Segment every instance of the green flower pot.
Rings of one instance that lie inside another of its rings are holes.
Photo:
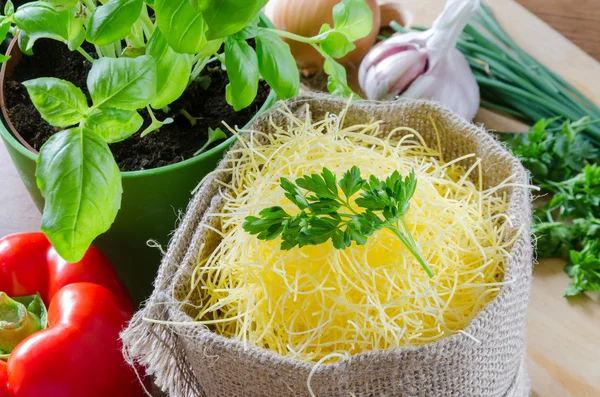
[[[232,137],[219,145],[200,155],[182,162],[154,169],[131,172],[122,172],[123,191],[121,208],[114,223],[108,232],[98,237],[94,243],[111,261],[125,284],[138,304],[150,295],[153,289],[153,283],[162,255],[160,249],[148,246],[148,240],[156,240],[163,248],[167,246],[172,232],[176,227],[180,215],[186,208],[191,198],[191,194],[202,178],[214,169],[226,150],[236,138]],[[35,176],[37,155],[16,138],[14,129],[3,106],[4,119],[0,126],[0,134],[17,169],[31,197],[40,211],[44,208],[44,201],[37,186]],[[3,65],[0,77],[0,102],[4,105],[4,76],[15,66],[11,64],[18,61],[18,55]],[[272,90],[269,96],[255,117],[271,107],[276,101],[276,94]],[[9,49],[8,54],[15,46],[15,39]]]

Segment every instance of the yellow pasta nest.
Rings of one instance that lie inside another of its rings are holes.
[[[318,123],[299,119],[284,109],[290,125],[269,135],[247,130],[241,138],[244,147],[235,150],[239,157],[229,163],[233,181],[223,185],[225,204],[221,212],[210,215],[222,218],[222,240],[212,255],[198,264],[192,279],[192,290],[201,290],[197,323],[209,326],[218,334],[277,352],[283,356],[311,362],[330,362],[365,351],[403,346],[418,346],[430,343],[464,330],[481,309],[495,297],[504,283],[504,266],[511,245],[517,237],[506,216],[507,198],[499,193],[509,180],[491,189],[483,190],[481,163],[473,154],[446,163],[439,150],[427,146],[417,131],[401,128],[381,137],[381,122],[373,122],[363,125],[343,126],[342,116],[330,115]],[[298,209],[285,198],[279,183],[281,176],[292,180],[303,175],[321,172],[324,165],[339,177],[353,165],[359,166],[364,178],[374,174],[382,179],[398,169],[404,177],[414,168],[418,183],[406,220],[419,248],[436,276],[429,278],[417,261],[391,232],[384,230],[374,233],[365,245],[336,250],[331,243],[282,251],[279,246],[280,240],[262,241],[243,230],[245,216],[255,215],[264,208],[278,204],[292,214]],[[466,169],[458,163],[470,157],[473,165]],[[401,129],[405,134],[402,139],[392,137]]]

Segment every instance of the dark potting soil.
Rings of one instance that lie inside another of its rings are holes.
[[[123,141],[109,145],[122,172],[155,168],[179,162],[191,158],[206,142],[209,128],[221,128],[229,135],[228,131],[223,126],[222,121],[233,127],[242,127],[254,116],[269,95],[269,89],[265,82],[261,81],[256,99],[249,107],[237,113],[225,100],[225,88],[228,83],[227,76],[216,63],[207,67],[208,73],[204,72],[210,79],[204,78],[191,84],[181,98],[169,106],[170,110],[167,114],[160,110],[154,111],[159,121],[171,116],[176,121],[142,138],[139,132]],[[87,96],[86,80],[91,64],[76,52],[70,52],[64,44],[50,40],[39,40],[34,47],[34,55],[30,57],[24,56],[12,77],[4,84],[9,115],[14,126],[31,146],[38,150],[57,130],[42,119],[30,100],[26,90],[20,82],[39,77],[54,77],[67,80],[80,87]],[[189,120],[181,115],[181,110],[185,110],[189,115],[199,118],[196,125],[192,126]],[[145,121],[141,131],[151,123],[146,110],[140,111]]]

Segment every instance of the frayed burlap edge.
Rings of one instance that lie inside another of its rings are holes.
[[[251,360],[264,363],[275,362],[287,365],[305,375],[312,368],[311,364],[283,358],[269,351],[251,346],[244,349],[239,342],[231,341],[212,333],[208,329],[195,327],[193,338],[181,328],[163,324],[159,322],[188,322],[192,319],[185,314],[182,303],[176,297],[181,281],[189,278],[202,248],[208,252],[212,248],[205,229],[199,226],[203,223],[212,223],[215,219],[205,219],[205,211],[219,207],[218,184],[213,182],[217,179],[227,180],[228,174],[218,169],[203,182],[202,187],[190,203],[185,218],[173,238],[158,274],[153,295],[134,317],[122,335],[125,355],[131,363],[136,362],[144,366],[148,374],[155,376],[157,385],[172,396],[208,396],[188,358],[198,354],[194,338],[202,338],[208,345],[213,343]],[[525,365],[524,312],[528,298],[531,279],[531,242],[529,234],[530,212],[530,194],[527,188],[515,187],[510,197],[509,213],[513,216],[515,225],[523,227],[523,232],[512,250],[519,253],[518,260],[508,260],[506,278],[520,276],[518,294],[523,303],[519,308],[518,316],[513,316],[515,327],[522,328],[517,345],[523,349],[511,357],[515,364],[507,386],[499,393],[488,394],[510,397],[520,397],[528,395],[530,387]],[[372,113],[385,120],[386,116],[416,108],[423,108],[437,121],[448,120],[464,129],[465,139],[476,139],[480,156],[485,156],[488,149],[501,156],[503,166],[510,162],[510,171],[515,177],[514,182],[523,185],[528,184],[529,176],[518,161],[512,157],[485,131],[458,118],[445,108],[427,101],[404,101],[393,103],[377,103],[365,101],[353,103],[349,112],[364,113],[364,118],[372,119]],[[477,343],[464,335],[458,334],[422,348],[403,348],[380,352],[367,352],[353,357],[348,361],[358,366],[369,361],[370,357],[388,353],[409,358],[414,351],[421,352],[428,349],[443,350],[456,340],[466,344]],[[302,112],[305,104],[310,104],[312,113],[322,115],[328,111],[339,113],[347,104],[342,100],[318,94],[287,101],[287,105],[294,112]],[[506,310],[503,303],[516,288],[508,284],[493,302],[476,317],[466,331],[472,335],[485,334],[489,313],[499,307]],[[339,372],[341,368],[347,368],[349,363],[337,363],[337,372],[330,366],[319,367],[314,376],[315,386],[319,390],[319,376]],[[277,107],[258,119],[249,129],[262,130],[269,129],[266,121],[270,117],[277,118]],[[444,148],[444,156],[448,159],[457,157],[461,148]],[[447,394],[435,395],[455,395],[449,389]]]

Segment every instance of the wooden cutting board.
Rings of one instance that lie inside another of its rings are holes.
[[[600,298],[596,296],[585,296],[573,299],[564,299],[562,294],[570,279],[561,271],[564,263],[558,260],[543,260],[535,265],[533,288],[528,317],[528,365],[533,387],[533,396],[546,397],[575,397],[600,396]],[[523,49],[566,79],[595,102],[600,104],[600,64],[576,46],[513,0],[488,0],[487,4],[491,7],[505,30]],[[429,26],[443,8],[445,0],[399,0],[414,15],[414,24]],[[489,111],[481,110],[476,119],[489,129],[506,130],[526,129],[524,125]]]

